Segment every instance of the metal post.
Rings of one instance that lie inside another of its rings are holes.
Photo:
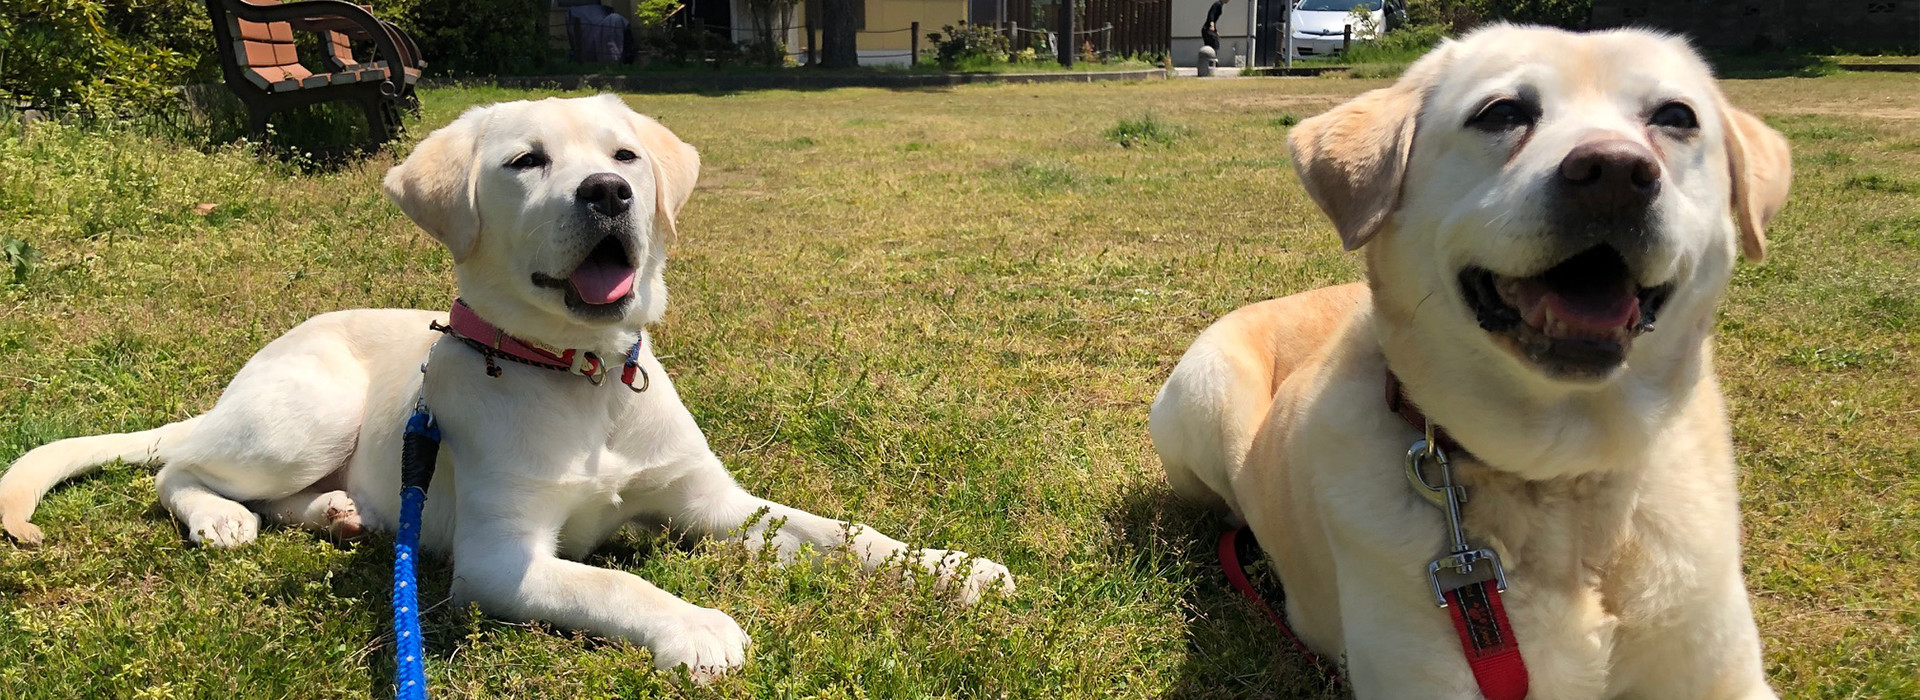
[[[1256,3],[1252,0],[1247,3],[1246,41],[1244,45],[1245,51],[1245,57],[1241,65],[1247,68],[1251,68],[1253,64],[1253,44],[1256,22],[1255,7]]]
[[[920,42],[920,24],[918,21],[910,22],[910,50],[909,63],[910,67],[917,66]]]
[[[1074,11],[1073,0],[1060,0],[1058,5],[1059,15],[1056,31],[1060,64],[1064,67],[1072,67],[1074,63],[1075,44],[1073,15]]]
[[[1245,67],[1250,69],[1255,67],[1257,60],[1257,36],[1259,24],[1258,19],[1258,12],[1259,0],[1249,0],[1249,12],[1247,58],[1245,62]]]
[[[1292,20],[1293,16],[1293,0],[1283,0],[1283,21],[1282,26],[1283,40],[1282,45],[1284,65],[1288,68],[1292,68],[1296,51],[1293,42]]]

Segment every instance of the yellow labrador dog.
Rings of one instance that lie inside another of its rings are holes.
[[[1444,44],[1412,66],[1400,80],[1301,123],[1289,137],[1297,171],[1349,250],[1364,248],[1369,281],[1263,302],[1235,311],[1205,331],[1178,364],[1151,408],[1151,434],[1173,488],[1186,497],[1218,505],[1251,527],[1285,583],[1287,619],[1313,651],[1344,661],[1356,696],[1363,699],[1474,698],[1483,692],[1466,657],[1479,644],[1516,642],[1528,678],[1517,691],[1531,698],[1771,698],[1742,575],[1734,463],[1725,409],[1713,372],[1710,340],[1716,307],[1739,256],[1762,258],[1764,225],[1785,202],[1791,173],[1787,144],[1777,132],[1728,103],[1703,61],[1681,40],[1640,30],[1577,34],[1549,29],[1499,25]],[[1503,600],[1511,639],[1500,639],[1486,597]],[[1459,609],[1488,615],[1470,636],[1450,618]],[[1494,591],[1503,572],[1505,596],[1438,597],[1436,590]],[[1462,547],[1450,533],[1448,496],[1458,505]]]
[[[693,190],[699,165],[696,151],[655,121],[631,111],[616,97],[505,103],[471,110],[429,137],[384,179],[387,192],[405,213],[451,252],[462,297],[472,310],[511,340],[618,360],[635,350],[637,385],[502,361],[428,327],[449,320],[441,311],[357,310],[318,315],[266,346],[244,366],[210,412],[145,432],[63,440],[28,452],[0,480],[0,522],[15,539],[36,543],[42,533],[27,521],[40,497],[56,482],[111,460],[163,462],[157,481],[160,499],[199,544],[234,548],[255,539],[261,518],[342,534],[394,527],[399,513],[400,429],[421,396],[447,436],[424,516],[423,547],[453,555],[456,596],[503,618],[543,621],[644,644],[662,669],[685,665],[701,678],[744,663],[748,638],[728,614],[688,603],[631,574],[574,562],[629,522],[663,524],[697,536],[736,534],[752,546],[773,546],[786,558],[809,544],[822,551],[849,549],[871,570],[901,560],[943,576],[967,602],[988,588],[1013,588],[1004,567],[946,550],[917,550],[868,528],[832,520],[757,498],[739,487],[716,458],[646,342],[646,326],[660,319],[667,301],[662,272],[676,214]]]

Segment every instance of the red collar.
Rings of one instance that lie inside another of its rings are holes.
[[[608,371],[597,353],[572,348],[554,349],[512,336],[482,318],[463,300],[457,298],[451,308],[448,325],[432,324],[432,328],[462,341],[486,357],[488,376],[499,377],[502,371],[493,361],[498,358],[545,369],[561,371],[585,377],[595,385],[603,384]],[[636,392],[645,391],[650,384],[650,379],[638,363],[642,341],[636,341],[626,356],[620,380]]]
[[[1431,419],[1417,406],[1406,397],[1403,385],[1392,370],[1388,369],[1385,374],[1385,391],[1387,407],[1414,428],[1424,434]],[[1433,428],[1435,441],[1441,449],[1450,455],[1460,456],[1467,454],[1466,450],[1441,427],[1435,424]]]

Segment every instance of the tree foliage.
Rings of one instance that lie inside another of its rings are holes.
[[[0,0],[0,97],[44,107],[67,106],[94,112],[122,111],[164,97],[173,85],[217,75],[217,64],[211,61],[211,38],[203,4],[195,0]]]
[[[1404,4],[1407,20],[1412,25],[1439,24],[1456,31],[1462,31],[1486,22],[1501,21],[1549,25],[1572,29],[1585,28],[1590,15],[1593,0],[1407,0]]]
[[[547,0],[381,0],[374,5],[375,14],[398,25],[412,36],[434,73],[465,75],[525,74],[544,67],[550,59]]]

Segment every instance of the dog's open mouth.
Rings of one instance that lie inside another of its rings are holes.
[[[564,280],[540,273],[533,273],[532,281],[535,286],[563,290],[568,307],[574,311],[592,313],[616,310],[634,294],[637,270],[627,246],[620,236],[608,235],[598,243]]]
[[[623,300],[631,294],[637,272],[626,247],[617,236],[609,236],[604,238],[575,269],[568,279],[572,290],[584,303],[594,305],[612,304]]]
[[[1578,378],[1598,378],[1624,363],[1634,337],[1652,330],[1655,317],[1672,290],[1672,283],[1651,287],[1639,286],[1626,259],[1612,246],[1599,245],[1575,255],[1537,275],[1526,277],[1502,276],[1480,267],[1469,267],[1458,273],[1462,295],[1484,329],[1508,340],[1519,354],[1555,375]]]

